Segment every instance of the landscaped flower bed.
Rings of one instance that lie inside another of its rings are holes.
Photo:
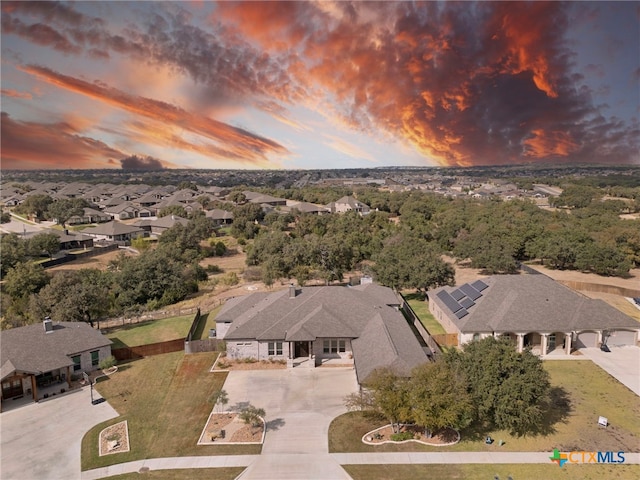
[[[443,446],[452,445],[459,442],[460,438],[459,432],[454,429],[447,428],[436,431],[431,437],[426,437],[424,427],[412,424],[401,424],[397,432],[395,432],[390,424],[369,432],[363,436],[362,441],[367,444],[374,445],[389,443],[395,443],[416,442],[434,446]]]

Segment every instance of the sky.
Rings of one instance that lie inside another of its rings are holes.
[[[259,169],[372,168],[386,166],[458,166],[536,164],[640,164],[640,2],[406,2],[402,1],[180,2],[15,2],[1,1],[1,169],[158,169],[162,168]]]

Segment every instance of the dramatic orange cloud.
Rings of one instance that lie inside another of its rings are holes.
[[[109,168],[113,166],[113,162],[127,155],[98,140],[82,135],[69,124],[64,122],[54,123],[43,123],[15,121],[8,114],[3,112],[2,116],[0,137],[2,154],[2,169],[30,169],[34,168],[63,169],[73,168],[84,169]]]
[[[49,83],[76,93],[82,94],[111,106],[119,108],[131,113],[169,124],[197,134],[224,145],[229,145],[236,155],[247,160],[265,160],[268,153],[286,154],[287,150],[276,142],[254,134],[245,130],[199,115],[190,113],[176,106],[163,102],[143,97],[131,95],[119,90],[96,83],[90,83],[83,80],[60,74],[44,67],[34,66],[22,66],[21,70]],[[224,146],[220,151],[225,150]]]
[[[524,155],[536,158],[555,157],[565,157],[577,151],[579,147],[566,132],[558,131],[548,132],[538,129],[532,132],[532,138],[528,138],[524,142],[527,148]]]

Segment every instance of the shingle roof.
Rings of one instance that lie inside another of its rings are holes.
[[[639,323],[601,300],[592,299],[580,294],[542,274],[532,275],[499,275],[486,278],[481,280],[489,287],[481,292],[481,296],[473,301],[474,305],[467,307],[468,315],[458,319],[452,309],[446,306],[438,294],[443,291],[455,295],[457,290],[463,290],[462,287],[443,287],[428,292],[429,298],[436,303],[446,312],[462,333],[487,332],[563,331],[576,331],[590,329],[639,328]]]
[[[142,230],[138,227],[129,225],[115,221],[111,221],[97,226],[88,228],[83,230],[83,233],[90,235],[107,235],[111,236],[127,234],[131,233],[142,232]]]
[[[0,353],[0,374],[2,379],[16,371],[38,374],[59,368],[74,365],[69,356],[110,345],[112,342],[99,331],[92,328],[89,324],[82,322],[59,322],[53,324],[53,331],[46,334],[43,325],[39,323],[17,328],[6,330],[0,332],[0,342],[2,346]]]
[[[416,366],[427,361],[427,357],[401,312],[389,306],[399,304],[398,298],[390,289],[373,284],[357,288],[351,288],[334,286],[297,288],[295,297],[291,298],[288,289],[268,294],[263,292],[229,300],[217,316],[216,322],[231,322],[224,340],[237,340],[256,339],[260,340],[311,341],[321,338],[353,338],[352,344],[358,378],[362,382],[376,368],[387,366],[396,369],[398,374],[407,375]]]

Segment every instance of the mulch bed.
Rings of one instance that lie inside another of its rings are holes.
[[[258,428],[247,425],[240,421],[237,413],[213,413],[210,417],[201,438],[202,443],[203,442],[208,444],[213,434],[217,434],[224,429],[227,433],[224,438],[217,438],[211,442],[217,444],[240,443],[261,443],[263,438],[264,425]]]
[[[408,441],[416,441],[430,445],[450,445],[459,441],[459,434],[456,430],[449,428],[439,430],[433,433],[432,437],[429,438],[424,435],[424,427],[413,425],[401,425],[398,433],[411,432],[413,435],[413,440],[405,440]],[[391,436],[395,433],[390,425],[386,426],[368,433],[364,436],[369,444],[382,444],[386,442],[393,441]]]

